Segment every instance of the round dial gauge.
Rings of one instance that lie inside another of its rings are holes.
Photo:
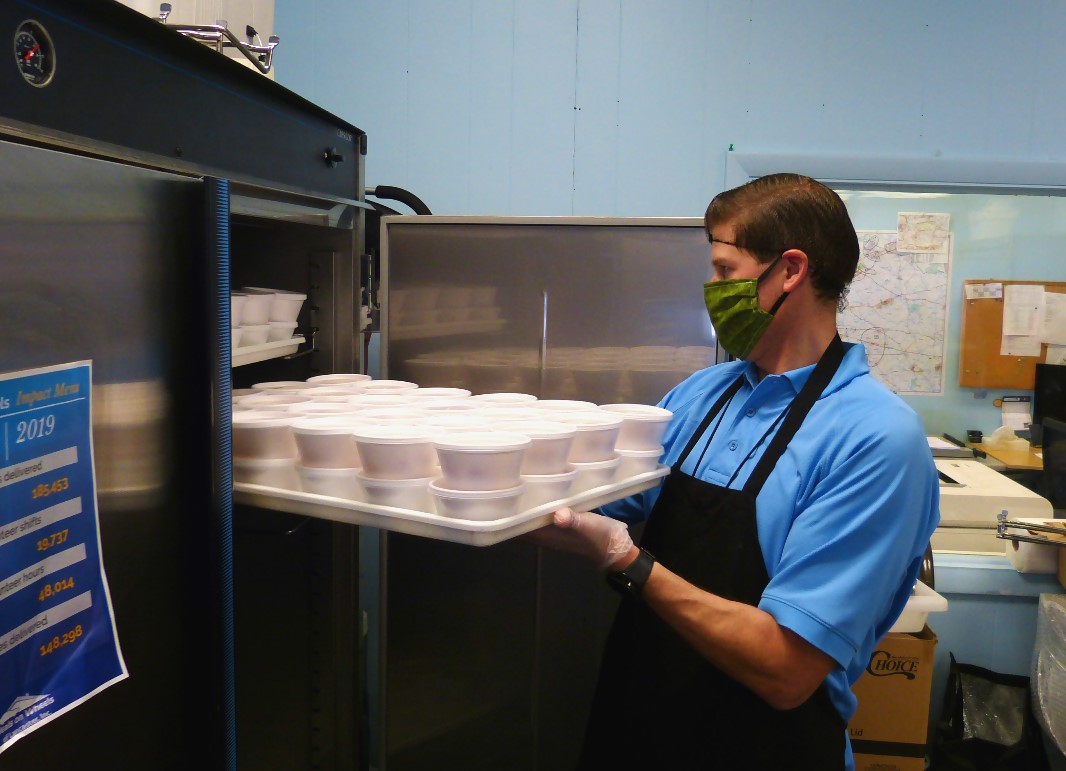
[[[48,85],[54,76],[56,63],[54,47],[50,37],[44,27],[36,21],[28,20],[20,24],[14,37],[14,50],[17,66],[24,79],[33,86],[40,87]]]

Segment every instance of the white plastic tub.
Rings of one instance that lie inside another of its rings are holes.
[[[239,348],[243,335],[243,330],[239,327],[231,327],[231,348]]]
[[[291,322],[296,321],[303,303],[306,299],[306,294],[277,289],[261,287],[243,287],[241,291],[252,297],[267,297],[267,316],[265,321],[280,321]]]
[[[567,470],[563,473],[540,475],[521,475],[521,481],[526,487],[525,493],[521,496],[519,504],[522,510],[531,509],[553,501],[560,501],[568,496],[579,471],[575,468],[567,465]]]
[[[528,405],[539,400],[536,396],[531,394],[514,392],[493,392],[473,396],[470,398],[481,403],[503,406],[509,406]]]
[[[271,328],[268,322],[260,324],[242,324],[240,328],[242,330],[241,339],[242,347],[247,347],[257,345],[261,345],[267,342]]]
[[[599,408],[595,403],[587,401],[559,399],[543,399],[528,403],[534,409],[556,412],[585,411]]]
[[[618,469],[621,463],[621,457],[616,455],[608,460],[589,462],[571,462],[572,466],[577,469],[577,476],[571,488],[571,495],[579,493],[612,483],[616,479]]]
[[[442,473],[441,486],[449,489],[485,491],[511,489],[520,483],[520,472],[524,454],[531,444],[530,437],[520,434],[490,431],[461,433],[446,437],[437,436],[433,442]]]
[[[258,392],[252,395],[240,397],[238,401],[244,406],[255,408],[267,405],[274,406],[285,406],[303,403],[310,403],[311,399],[298,393],[283,391],[266,391],[264,392]]]
[[[433,445],[431,432],[424,428],[396,424],[375,426],[371,425],[358,426],[353,432],[365,475],[383,479],[416,479],[434,476],[437,460]]]
[[[357,373],[333,373],[309,377],[306,382],[313,385],[333,385],[356,384],[368,382],[371,380],[371,376]]]
[[[313,467],[297,464],[296,469],[300,479],[300,483],[304,492],[351,500],[361,500],[362,492],[357,475],[359,469],[353,468],[327,468]]]
[[[416,383],[398,380],[383,379],[381,380],[371,380],[362,384],[364,393],[373,394],[389,393],[416,389],[419,387]]]
[[[614,457],[616,441],[624,419],[620,416],[603,410],[596,409],[587,411],[565,411],[554,414],[552,419],[563,424],[571,425],[577,430],[570,450],[569,461],[583,463],[607,460]]]
[[[240,321],[241,325],[266,325],[269,320],[271,306],[273,299],[272,295],[258,293],[246,292],[241,294],[245,297],[241,311]]]
[[[408,395],[402,393],[390,394],[381,394],[360,392],[350,394],[346,402],[361,409],[366,409],[382,407],[393,407],[400,406],[412,403],[412,398]]]
[[[244,307],[247,295],[240,293],[231,293],[231,327],[235,328],[239,326],[242,320]]]
[[[293,420],[291,428],[300,456],[300,462],[303,466],[318,468],[358,468],[362,465],[353,434],[355,426],[349,419],[332,416],[318,416],[314,417],[304,417]]]
[[[417,401],[425,400],[429,401],[440,400],[453,401],[460,400],[464,400],[470,397],[471,393],[468,389],[455,387],[432,387],[426,388],[411,389],[413,398]]]
[[[380,479],[360,474],[359,480],[364,492],[365,501],[372,504],[430,513],[434,512],[433,498],[429,490],[429,485],[433,477],[410,479]]]
[[[482,416],[465,412],[446,412],[432,412],[421,422],[433,430],[434,435],[446,436],[452,433],[465,433],[473,431],[481,432],[493,430],[491,423]]]
[[[353,416],[359,413],[359,409],[345,402],[319,402],[311,401],[297,404],[287,405],[287,411],[294,416],[327,416],[334,415]]]
[[[258,392],[274,393],[277,392],[298,392],[306,388],[306,384],[302,381],[265,381],[253,384],[251,390]]]
[[[342,385],[336,386],[314,386],[306,387],[297,393],[317,403],[335,403],[350,404],[350,400],[354,393],[349,387]]]
[[[925,626],[928,614],[932,612],[943,612],[948,610],[948,600],[920,581],[916,581],[914,589],[900,617],[890,629],[889,632],[909,633],[920,632]]]
[[[549,422],[541,420],[514,420],[502,421],[494,426],[499,430],[530,436],[531,444],[524,456],[521,471],[522,475],[554,475],[568,470],[568,459],[577,431],[574,426],[559,422]]]
[[[670,410],[650,405],[628,404],[602,404],[601,409],[624,417],[616,443],[616,450],[652,450],[659,447],[673,414]]]
[[[297,326],[297,322],[279,321],[271,321],[267,323],[270,328],[268,335],[267,342],[271,342],[287,340],[293,337]]]
[[[269,459],[294,459],[299,455],[290,425],[291,416],[281,412],[269,412],[257,410],[240,410],[232,414],[232,444],[234,457]]]
[[[429,487],[436,505],[436,510],[439,515],[455,519],[479,521],[488,521],[513,517],[519,512],[519,500],[525,489],[524,483],[504,490],[482,491],[459,490],[443,487],[437,482],[432,482]]]
[[[270,459],[233,457],[233,477],[235,482],[252,484],[287,490],[301,490],[300,479],[296,469],[296,458]]]
[[[616,451],[621,459],[617,473],[619,479],[635,476],[654,470],[658,465],[664,451],[664,447],[660,446],[650,450],[630,450],[620,449]]]

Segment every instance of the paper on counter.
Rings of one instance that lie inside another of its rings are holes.
[[[897,216],[897,251],[941,254],[946,256],[949,251],[948,239],[950,224],[950,214],[915,212],[899,212]]]

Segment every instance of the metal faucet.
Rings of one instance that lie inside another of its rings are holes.
[[[258,38],[258,34],[249,24],[246,28],[247,43],[241,41],[229,29],[226,20],[220,20],[212,25],[186,25],[182,24],[170,25],[175,31],[213,48],[222,54],[226,48],[236,48],[258,69],[265,74],[271,70],[273,51],[280,42],[279,36],[273,35],[269,36],[267,44],[254,44],[251,39]],[[172,10],[171,3],[161,3],[158,20],[165,25]]]

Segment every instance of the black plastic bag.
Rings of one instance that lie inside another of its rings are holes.
[[[998,673],[975,665],[957,663],[951,654],[949,679],[945,695],[942,716],[936,730],[933,749],[931,771],[1047,771],[1048,767],[1039,730],[1031,709],[1028,677]]]

